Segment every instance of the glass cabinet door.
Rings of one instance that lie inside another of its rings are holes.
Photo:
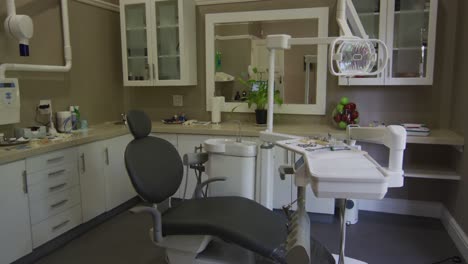
[[[386,12],[387,5],[386,0],[352,0],[361,21],[366,32],[370,39],[382,39],[385,43],[386,35],[386,22],[387,10]],[[373,76],[357,76],[353,78],[340,78],[340,85],[384,85],[384,74]],[[379,63],[374,67],[376,68],[380,66],[382,62],[382,56],[379,52]],[[378,44],[375,49],[378,51]]]
[[[155,42],[157,53],[156,65],[157,73],[157,81],[161,83],[165,81],[176,81],[181,79],[180,50],[180,37],[179,8],[177,0],[166,0],[164,1],[155,1],[154,6],[156,30]]]
[[[437,13],[437,1],[425,0],[389,0],[389,9],[392,15],[389,15],[388,34],[388,39],[390,51],[390,57],[391,63],[388,70],[388,84],[395,85],[401,84],[418,85],[432,84],[433,67],[435,44],[435,21]]]
[[[151,52],[148,48],[148,35],[149,37],[147,26],[147,13],[146,4],[144,3],[127,4],[123,6],[124,18],[124,44],[124,64],[126,64],[126,73],[124,70],[124,82],[136,85],[148,85],[149,82],[152,82],[152,78],[150,62],[151,61],[150,52]]]

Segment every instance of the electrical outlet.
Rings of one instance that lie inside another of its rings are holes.
[[[183,105],[183,95],[173,95],[173,106],[180,107],[184,106]]]

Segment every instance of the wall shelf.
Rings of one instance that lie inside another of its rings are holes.
[[[457,181],[461,180],[461,175],[454,171],[444,170],[431,170],[425,169],[427,170],[421,169],[405,169],[405,177],[410,178],[430,179],[451,180]]]
[[[130,27],[125,30],[129,31],[142,31],[146,30],[146,27]]]
[[[178,28],[179,26],[178,24],[174,24],[172,25],[161,25],[156,27],[159,29],[165,29],[174,28]]]
[[[464,146],[464,137],[460,135],[453,131],[444,129],[435,129],[437,130],[432,130],[430,135],[426,137],[422,136],[407,136],[407,143],[412,144],[420,144],[439,145],[460,146]]]

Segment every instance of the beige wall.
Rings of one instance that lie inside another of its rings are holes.
[[[332,109],[341,96],[347,96],[357,103],[361,114],[362,125],[374,120],[383,121],[387,123],[416,122],[426,123],[433,127],[450,127],[452,120],[452,97],[453,83],[455,30],[457,26],[457,1],[439,1],[437,48],[436,53],[435,80],[433,86],[341,87],[337,85],[337,78],[328,75],[327,94],[328,116],[305,116],[279,115],[275,117],[276,122],[294,122],[329,123]],[[205,14],[212,13],[275,9],[317,7],[330,6],[330,26],[329,35],[335,35],[339,32],[334,18],[336,1],[318,0],[314,1],[306,0],[272,0],[259,3],[251,2],[250,3],[203,6],[197,8],[198,85],[193,87],[127,87],[125,100],[127,108],[139,108],[145,110],[155,119],[159,119],[170,116],[178,112],[185,112],[189,117],[201,120],[209,120],[210,116],[205,110],[205,23],[204,18]],[[419,200],[442,201],[450,184],[446,181],[433,181],[417,179],[407,179],[405,188],[390,190],[388,197]],[[254,115],[248,114],[225,113],[223,118],[236,119],[242,119],[248,122],[254,122]],[[184,95],[184,107],[172,107],[172,97],[175,93]],[[429,149],[431,155],[449,153],[450,149],[440,152],[436,149]],[[384,149],[376,152],[385,153]]]
[[[421,122],[436,126],[440,124],[448,127],[450,123],[445,124],[450,118],[450,104],[442,105],[443,101],[450,100],[452,86],[446,84],[445,80],[451,80],[452,52],[450,38],[439,37],[437,44],[436,69],[436,83],[432,86],[360,87],[339,87],[335,77],[329,76],[328,81],[327,97],[328,113],[341,96],[346,95],[358,104],[364,124],[370,121],[379,120],[389,123],[412,122]],[[238,4],[203,6],[197,8],[198,81],[198,85],[193,87],[178,88],[168,87],[130,87],[126,89],[126,106],[130,108],[141,108],[149,112],[153,118],[158,119],[172,115],[177,112],[185,112],[191,117],[208,120],[210,115],[205,110],[205,47],[204,43],[205,33],[204,15],[208,13],[230,12],[254,10],[315,7],[330,6],[330,35],[337,35],[337,26],[334,20],[335,6],[335,1],[318,0],[314,1],[304,0],[272,0],[259,3],[253,2]],[[455,5],[456,1],[439,1],[441,10],[439,16],[439,31],[443,35],[453,33],[456,16],[446,14],[456,9]],[[328,116],[284,116],[278,115],[278,120],[291,120],[309,122],[328,123],[330,119]],[[175,93],[185,95],[184,107],[172,107],[172,97]],[[238,115],[226,114],[237,118],[253,120],[252,115],[246,114]]]
[[[90,124],[119,119],[119,113],[123,112],[123,95],[120,38],[119,14],[73,1],[69,1],[70,22],[73,57],[73,66],[71,72],[66,74],[54,73],[45,73],[7,72],[7,77],[19,77],[22,104],[21,109],[21,126],[29,126],[34,124],[35,108],[40,99],[52,99],[54,111],[66,110],[69,105],[79,105],[83,116]],[[63,65],[63,49],[61,29],[60,0],[17,0],[18,13],[29,14],[33,19],[35,27],[35,33],[30,46],[31,57],[25,58],[18,57],[18,49],[16,41],[5,35],[4,28],[0,26],[0,63],[10,62],[36,64],[42,64]],[[0,21],[4,21],[6,13],[4,2],[0,6]],[[10,130],[11,126],[0,126],[0,130]]]
[[[453,106],[452,111],[453,119],[451,120],[453,128],[463,134],[466,140],[468,130],[466,125],[468,124],[466,115],[468,100],[467,90],[468,86],[468,52],[466,48],[468,45],[468,18],[466,14],[468,11],[468,2],[463,0],[459,2],[458,12],[459,12],[458,20],[456,46],[455,50],[457,51],[454,70],[454,77]],[[451,185],[449,189],[449,195],[445,202],[451,213],[467,234],[468,232],[468,212],[467,208],[468,202],[468,177],[467,173],[468,163],[468,156],[465,151],[462,155],[462,161],[460,168],[463,176],[461,181]]]

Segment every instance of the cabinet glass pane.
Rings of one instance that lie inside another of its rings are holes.
[[[179,29],[178,4],[177,0],[169,0],[167,1],[160,1],[156,2],[156,6],[157,40],[158,72],[159,80],[180,80],[180,72]]]
[[[380,27],[380,8],[381,0],[353,0],[353,3],[359,16],[365,30],[370,39],[379,39],[380,35],[379,29]],[[357,76],[357,78],[376,78],[379,76]],[[376,71],[378,66],[377,63],[373,71]],[[377,52],[379,48],[377,44],[375,47]]]
[[[134,5],[129,5],[125,6],[126,30],[127,51],[128,79],[130,81],[150,80],[149,71],[147,41],[147,30],[146,19],[145,4],[136,4]]]
[[[393,53],[392,77],[401,78],[409,78],[426,77],[427,50],[428,48],[428,36],[430,0],[395,0],[395,19],[394,28]]]

